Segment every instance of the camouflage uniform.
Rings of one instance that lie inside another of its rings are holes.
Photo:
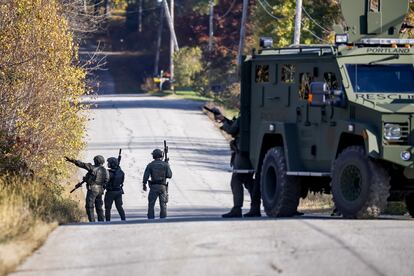
[[[166,218],[167,214],[168,190],[166,179],[172,177],[172,172],[168,163],[161,160],[162,156],[154,156],[154,150],[153,155],[155,160],[148,164],[145,170],[143,181],[144,190],[146,190],[146,183],[149,182],[150,187],[150,191],[148,197],[148,219],[154,219],[154,208],[157,198],[159,198],[160,210],[160,218]],[[149,181],[150,176],[151,180]]]
[[[251,199],[251,210],[244,216],[260,216],[260,185],[253,179],[254,173],[239,173],[233,172],[231,180],[231,187],[233,195],[233,209],[228,213],[223,215],[223,217],[242,217],[241,210],[243,205],[244,193],[243,185],[249,192]],[[240,134],[240,117],[232,120],[224,120],[221,129],[232,136],[234,139],[229,143],[232,151],[231,164],[234,170],[251,170],[252,167],[249,159],[243,152],[239,151],[240,145],[239,132]]]
[[[114,201],[117,210],[120,216],[121,220],[125,220],[125,212],[122,206],[123,204],[122,198],[123,190],[123,185],[125,177],[124,173],[120,167],[116,158],[112,157],[108,158],[109,176],[109,181],[106,186],[106,191],[104,200],[105,206],[105,215],[106,221],[111,221],[111,209]]]
[[[67,158],[67,162],[68,161],[74,164],[79,167],[88,171],[86,178],[87,189],[86,202],[85,207],[89,222],[95,222],[94,207],[97,213],[98,221],[104,221],[104,216],[102,194],[103,196],[104,186],[109,181],[109,176],[108,172],[105,167],[103,167],[105,160],[102,156],[95,156],[94,161],[94,166],[90,163],[84,163],[78,160]]]

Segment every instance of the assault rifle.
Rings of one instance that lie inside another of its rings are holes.
[[[120,167],[121,160],[122,158],[122,154],[121,156],[122,152],[122,149],[119,149],[118,160],[117,158],[118,162],[118,167]],[[121,193],[124,194],[123,185],[122,183],[121,188]]]
[[[121,157],[122,152],[122,149],[119,149],[118,160],[118,165],[119,167],[121,162],[122,156]]]
[[[164,140],[164,161],[168,163],[169,162],[168,153],[168,148],[166,140]]]
[[[220,115],[223,116],[223,121],[229,122],[232,120],[230,120],[223,115],[219,109],[215,107],[211,108],[208,107],[204,105],[203,108],[207,111],[213,114],[215,118]]]
[[[169,162],[168,153],[169,150],[167,144],[166,140],[164,140],[164,161],[168,163]],[[166,202],[170,201],[169,200],[168,184],[170,183],[166,182],[166,189],[167,195]]]
[[[86,181],[85,177],[86,178],[85,176],[82,181],[75,185],[75,187],[69,192],[72,193],[83,185],[83,183],[87,182]]]

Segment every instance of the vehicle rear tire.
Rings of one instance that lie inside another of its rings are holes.
[[[345,149],[334,162],[332,172],[332,181],[331,183],[333,198],[336,207],[343,216],[347,218],[371,218],[378,217],[387,205],[387,200],[390,194],[390,177],[387,171],[378,163],[368,157],[365,153],[363,147],[359,146],[352,146]]]
[[[299,178],[287,175],[287,167],[283,148],[279,147],[274,147],[267,152],[264,158],[261,173],[260,181],[262,198],[264,209],[267,215],[271,217],[287,217],[294,216],[296,213],[300,197],[300,189]]]
[[[414,218],[414,193],[413,193],[406,195],[405,200],[406,207],[410,215],[410,216]]]

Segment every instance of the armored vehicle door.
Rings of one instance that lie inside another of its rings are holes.
[[[299,81],[296,120],[297,118],[298,137],[301,155],[305,167],[307,171],[320,172],[329,172],[332,158],[332,153],[336,151],[335,138],[335,126],[334,117],[336,108],[329,104],[315,104],[314,97],[311,90],[311,83],[317,83],[326,84],[330,90],[337,90],[341,88],[340,76],[336,66],[333,62],[310,63],[301,63],[298,69],[298,77]],[[328,98],[325,102],[328,103]]]
[[[252,83],[251,98],[252,122],[260,122],[264,125],[268,125],[268,123],[273,123],[275,119],[282,120],[286,115],[286,110],[289,100],[289,96],[283,90],[279,84],[279,69],[278,64],[273,61],[265,61],[255,60],[252,62],[251,83]],[[260,130],[261,124],[252,124],[251,129],[251,133],[252,137],[251,141],[253,148],[256,148],[256,143],[260,144],[261,142],[254,135],[261,132]]]

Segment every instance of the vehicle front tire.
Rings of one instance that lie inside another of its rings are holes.
[[[390,194],[390,177],[386,170],[377,162],[369,158],[365,153],[363,147],[359,146],[352,146],[345,149],[334,162],[332,172],[332,180],[331,184],[333,197],[336,207],[341,214],[347,218],[371,218],[378,217],[387,205],[387,200]]]
[[[267,152],[264,158],[260,178],[261,192],[264,209],[267,215],[271,217],[288,217],[296,215],[300,197],[300,189],[299,178],[287,175],[287,167],[283,148],[279,147],[274,147]]]

